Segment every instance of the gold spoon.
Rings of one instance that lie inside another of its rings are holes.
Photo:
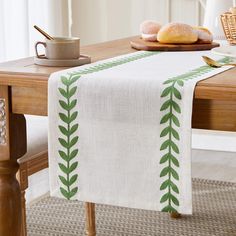
[[[49,40],[53,40],[55,39],[40,28],[38,26],[34,25],[34,28],[37,30]]]
[[[214,60],[206,56],[202,56],[202,57],[206,64],[207,64],[212,67],[217,68],[219,68],[223,66],[236,66],[236,64],[233,63],[221,64]]]

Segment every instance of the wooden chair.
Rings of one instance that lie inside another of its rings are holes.
[[[27,138],[28,142],[27,147],[27,153],[22,157],[18,160],[19,166],[19,170],[17,174],[17,178],[20,184],[21,193],[22,215],[22,227],[20,236],[27,236],[26,213],[26,207],[25,192],[28,187],[28,177],[39,171],[44,169],[48,167],[48,162],[47,139],[47,121],[45,122],[46,118],[26,116],[27,126]]]

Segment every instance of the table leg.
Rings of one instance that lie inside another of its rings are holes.
[[[16,178],[16,173],[19,168],[19,166],[16,159],[23,155],[26,151],[26,123],[23,115],[15,115],[10,113],[10,108],[11,102],[10,95],[10,91],[9,87],[5,86],[0,86],[0,235],[5,236],[19,236],[21,229],[21,196],[19,184]]]
[[[26,213],[26,205],[25,192],[28,187],[28,171],[27,166],[28,168],[27,162],[23,163],[21,163],[19,167],[20,168],[16,176],[18,181],[20,185],[21,195],[21,211],[22,217],[21,232],[20,236],[27,236],[27,230]]]
[[[86,235],[89,236],[96,236],[96,231],[95,214],[95,205],[94,203],[90,203],[86,202],[85,204],[86,220]]]
[[[181,218],[181,214],[173,212],[171,214],[170,212],[170,217],[174,219],[178,219]]]
[[[1,161],[0,164],[0,235],[13,236],[19,236],[21,228],[21,207],[20,188],[15,176],[18,169],[18,165],[16,162],[6,161]]]

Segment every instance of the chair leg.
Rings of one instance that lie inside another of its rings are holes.
[[[22,223],[21,232],[21,236],[27,236],[27,230],[26,215],[26,206],[25,195],[25,191],[21,191],[21,202],[22,206],[21,204],[22,210]]]
[[[94,203],[90,203],[86,202],[85,204],[86,220],[86,235],[89,236],[96,236],[96,232],[95,215],[95,205]]]
[[[28,180],[27,167],[26,163],[22,163],[24,164],[20,164],[20,168],[17,174],[17,178],[19,182],[21,191],[21,211],[22,217],[21,232],[20,236],[27,236],[27,231],[26,214],[26,204],[25,195],[25,191],[28,187]]]
[[[181,218],[181,214],[180,214],[176,212],[172,212],[171,214],[170,212],[170,217],[174,219],[177,219]]]

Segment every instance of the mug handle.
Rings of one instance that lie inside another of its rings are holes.
[[[40,45],[40,44],[44,46],[46,49],[46,43],[44,42],[38,42],[35,44],[35,48],[36,56],[39,58],[44,58],[44,56],[40,55],[39,56],[38,49],[38,45]]]

